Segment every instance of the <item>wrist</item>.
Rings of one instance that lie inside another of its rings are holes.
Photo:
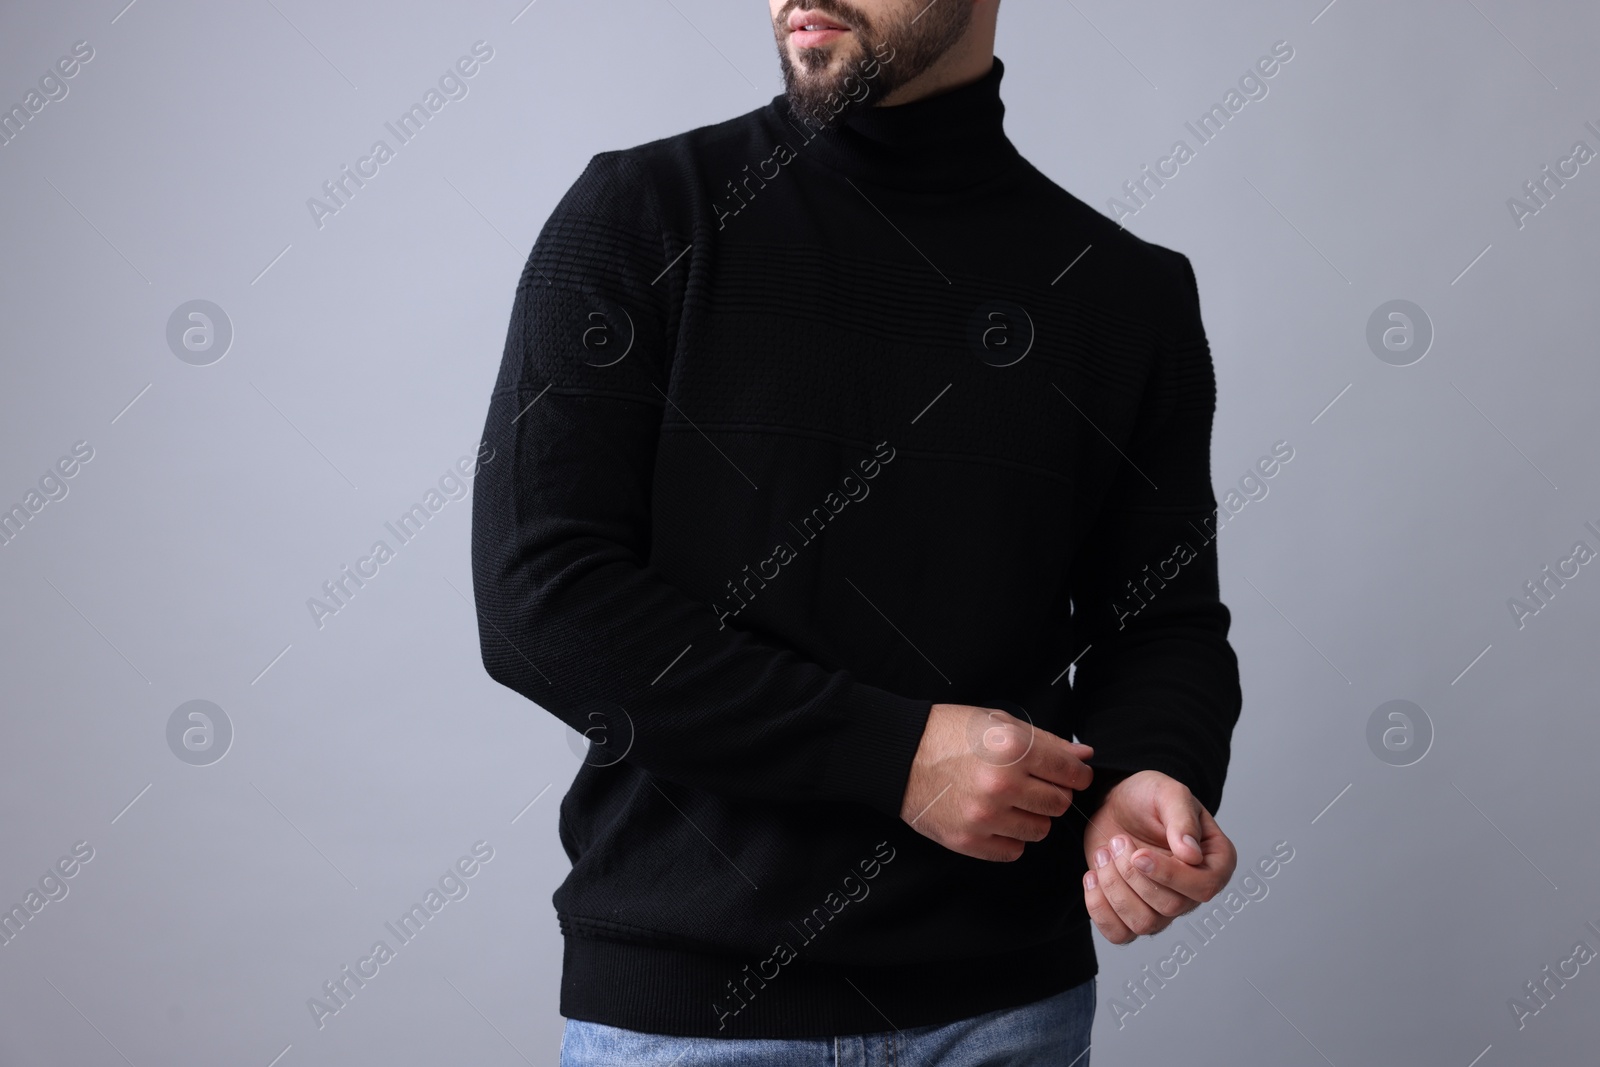
[[[1111,790],[1138,771],[1120,768],[1094,768],[1094,775],[1090,786],[1074,793],[1073,804],[1086,820],[1092,818],[1103,804]]]

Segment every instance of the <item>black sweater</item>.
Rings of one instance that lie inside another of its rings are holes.
[[[1150,767],[1178,778],[1216,810],[1242,695],[1218,587],[1208,450],[1216,383],[1188,258],[1124,231],[1028,165],[1003,133],[1000,60],[981,81],[906,105],[866,110],[821,133],[792,120],[782,96],[740,117],[592,159],[543,227],[519,282],[483,437],[494,450],[476,477],[471,554],[482,655],[488,674],[590,738],[588,753],[560,807],[559,837],[574,867],[552,897],[565,939],[562,1015],[672,1035],[806,1037],[936,1024],[1049,996],[1097,973],[1083,893],[1082,813],[1070,813],[1012,864],[981,861],[941,848],[898,818],[907,777],[932,702],[999,706],[1096,747],[1097,780],[1081,809],[1126,773]]]

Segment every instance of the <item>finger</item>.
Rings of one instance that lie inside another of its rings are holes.
[[[1233,875],[1237,861],[1234,847],[1209,814],[1202,809],[1200,841],[1204,858],[1200,865],[1192,865],[1163,854],[1162,850],[1151,850],[1155,856],[1154,869],[1145,876],[1152,881],[1159,883],[1197,903],[1207,901],[1216,895]]]
[[[1200,813],[1206,810],[1187,788],[1174,780],[1170,785],[1157,791],[1158,818],[1165,828],[1167,842],[1174,856],[1190,864],[1201,865],[1204,855],[1200,842],[1202,831]]]
[[[1084,877],[1085,906],[1091,919],[1104,937],[1113,944],[1124,944],[1134,939],[1136,935],[1121,921],[1100,888],[1097,870],[1089,870]]]
[[[1045,815],[1014,806],[1018,792],[1014,788],[1002,794],[973,796],[961,804],[961,817],[968,837],[979,840],[992,836],[1015,839],[1019,844],[1042,840],[1047,836],[1054,821]]]
[[[1024,811],[1054,818],[1064,815],[1071,805],[1074,793],[1054,783],[1030,776],[1017,787],[1017,792],[1013,801],[1014,806]]]
[[[1126,820],[1120,821],[1107,815],[1103,806],[1095,816],[1086,818],[1084,823],[1085,847],[1103,847],[1109,850],[1113,837],[1119,833],[1129,837],[1136,847],[1164,847],[1164,840],[1160,832],[1160,827],[1154,823],[1153,818],[1146,820],[1149,824],[1143,832],[1135,832],[1126,825]]]
[[[1114,835],[1111,842],[1112,863],[1121,881],[1128,891],[1130,904],[1135,898],[1145,906],[1137,911],[1139,919],[1152,925],[1140,929],[1139,933],[1151,933],[1164,927],[1170,919],[1193,907],[1196,902],[1148,878],[1142,867],[1132,861],[1136,853],[1141,856],[1159,851],[1146,845],[1125,832]],[[1124,918],[1133,927],[1133,915]],[[1144,908],[1155,914],[1146,916]],[[1166,857],[1169,863],[1179,862]]]
[[[1043,840],[1048,834],[1053,824],[1049,817],[1019,808],[1013,808],[987,823],[984,827],[991,834],[1015,839],[1020,842],[1033,842]]]
[[[1199,892],[1205,891],[1195,868],[1158,849],[1139,847],[1125,849],[1120,856],[1114,854],[1114,860],[1122,877],[1147,905],[1166,918],[1174,918],[1196,907],[1203,899],[1185,892],[1183,886]]]
[[[1237,853],[1233,844],[1223,832],[1209,812],[1202,808],[1200,814],[1201,829],[1200,842],[1204,859],[1198,867],[1209,874],[1219,889],[1233,874],[1237,863]]]
[[[1093,777],[1093,771],[1084,760],[1092,755],[1092,747],[1070,742],[1040,730],[1035,743],[1023,762],[1025,767],[1031,775],[1070,789],[1081,790],[1088,787]]]
[[[1168,920],[1149,905],[1129,886],[1121,874],[1110,849],[1103,847],[1095,850],[1093,860],[1099,888],[1123,925],[1127,927],[1135,936],[1156,931],[1165,926]],[[1119,834],[1113,840],[1124,836]]]
[[[1208,811],[1202,809],[1202,832],[1201,837],[1202,849],[1205,854],[1204,866],[1209,870],[1215,870],[1219,879],[1218,888],[1233,876],[1237,865],[1237,852],[1235,847]]]
[[[1022,856],[1026,847],[1026,841],[1002,835],[989,835],[978,842],[973,848],[961,850],[965,854],[978,859],[994,862],[1013,862]]]

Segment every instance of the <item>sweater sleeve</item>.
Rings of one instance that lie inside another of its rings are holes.
[[[896,818],[932,702],[885,691],[744,632],[649,565],[656,443],[666,413],[683,282],[690,263],[683,238],[667,238],[658,196],[638,165],[620,151],[596,155],[559,203],[539,235],[516,290],[499,374],[490,398],[473,506],[471,545],[474,593],[483,663],[489,675],[607,749],[605,756],[680,784],[758,800],[855,802]]]
[[[1117,475],[1102,510],[1077,553],[1069,577],[1077,665],[1072,687],[1080,740],[1095,747],[1096,780],[1083,806],[1096,807],[1110,785],[1136,771],[1152,768],[1183,782],[1213,815],[1220,803],[1233,732],[1242,704],[1237,658],[1227,639],[1231,612],[1219,599],[1216,504],[1210,478],[1210,437],[1216,398],[1214,367],[1201,320],[1197,282],[1188,257],[1163,249],[1176,259],[1176,289],[1160,353]]]

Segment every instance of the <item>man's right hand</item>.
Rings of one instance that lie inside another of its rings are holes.
[[[1069,810],[1073,792],[1089,786],[1093,771],[1083,760],[1092,755],[1092,747],[1068,741],[998,709],[955,704],[933,704],[912,765],[900,817],[919,832],[950,850],[985,861],[1012,861],[1020,858],[1027,843],[1044,839],[1055,819]]]

